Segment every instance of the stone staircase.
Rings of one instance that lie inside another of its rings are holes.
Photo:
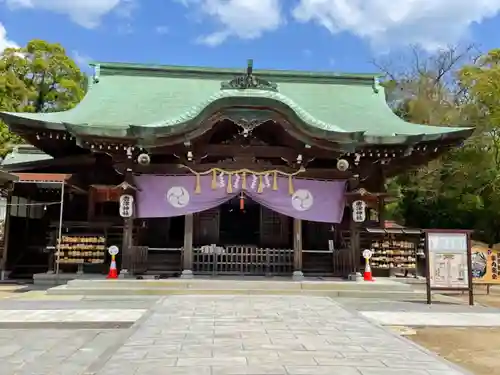
[[[284,279],[264,278],[260,279],[200,278],[195,279],[135,280],[128,279],[108,280],[104,279],[84,280],[71,280],[65,285],[58,286],[47,290],[47,294],[52,295],[116,296],[165,295],[193,294],[208,295],[314,295],[334,297],[361,298],[373,298],[404,301],[409,300],[420,300],[425,299],[425,290],[414,290],[410,285],[387,279],[380,279],[374,282],[323,280],[313,280],[295,281]]]

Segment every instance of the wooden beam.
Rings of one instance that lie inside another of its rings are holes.
[[[244,168],[257,171],[263,171],[276,169],[286,173],[293,173],[298,170],[283,166],[278,166],[251,164],[211,164],[189,165],[190,168],[198,172],[204,172],[213,168],[221,168],[229,171],[233,170],[244,169]],[[339,171],[334,168],[316,168],[306,169],[305,172],[299,174],[297,177],[327,179],[349,179],[354,173],[350,171],[343,172]],[[169,164],[158,165],[152,164],[151,165],[143,166],[136,165],[134,169],[135,172],[145,174],[190,174],[189,170],[179,165]],[[125,171],[126,167],[123,163],[118,163],[114,166],[121,172]]]
[[[307,155],[312,155],[318,158],[335,160],[339,157],[339,153],[334,152],[321,149],[316,149],[312,151],[304,148],[300,149],[295,149],[290,147],[276,146],[259,146],[261,145],[253,146],[225,145],[206,145],[199,150],[195,148],[196,152],[201,152],[210,156],[251,156],[265,158],[280,158],[282,157],[289,160],[295,160],[298,154]]]
[[[417,155],[415,156],[411,155],[402,159],[384,166],[384,175],[386,178],[395,176],[403,172],[409,171],[424,165],[426,165],[431,161],[438,158],[450,150],[447,148],[442,148],[435,151],[429,151],[423,154]]]
[[[286,147],[274,146],[248,146],[248,147],[236,145],[206,145],[200,150],[195,152],[200,152],[209,156],[250,156],[268,158],[278,158],[282,157],[287,158],[296,158],[299,152]]]

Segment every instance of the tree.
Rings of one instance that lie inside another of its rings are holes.
[[[467,54],[446,50],[427,61],[414,55],[413,66],[423,66],[427,69],[408,69],[413,75],[400,75],[392,72],[388,82],[390,102],[395,112],[411,122],[442,124],[460,124],[476,127],[476,132],[462,147],[455,149],[429,165],[407,173],[390,182],[391,190],[399,193],[399,201],[392,207],[392,215],[402,217],[406,225],[425,228],[460,228],[475,229],[474,237],[491,244],[500,242],[500,50],[493,50],[483,55],[466,58]]]
[[[407,121],[420,124],[441,125],[457,125],[466,122],[462,112],[464,108],[462,104],[467,100],[467,89],[457,81],[457,74],[462,64],[475,63],[480,55],[475,45],[468,45],[464,46],[456,45],[443,49],[431,54],[415,46],[410,47],[409,51],[396,58],[392,56],[389,60],[371,61],[385,76],[384,84],[386,88],[388,103],[398,115]]]
[[[54,44],[41,40],[32,40],[23,48],[10,48],[0,53],[0,111],[23,112],[50,112],[67,110],[74,107],[84,97],[86,78],[77,65],[66,53],[63,47],[59,44]],[[8,148],[8,144],[19,143],[23,141],[8,131],[6,125],[0,122],[0,153],[4,153]]]
[[[479,130],[476,135],[463,146],[416,170],[410,171],[389,182],[389,188],[398,194],[398,200],[389,207],[393,217],[403,219],[406,225],[424,228],[476,228],[478,234],[492,241],[498,236],[490,230],[492,222],[500,222],[500,217],[488,208],[495,204],[496,195],[488,188],[483,188],[492,180],[491,156],[483,153],[484,140]],[[412,47],[409,54],[405,55],[399,67],[375,61],[376,66],[386,73],[386,84],[388,95],[388,102],[396,114],[410,122],[435,125],[463,125],[476,127],[489,121],[485,116],[485,111],[480,109],[474,96],[474,91],[470,81],[463,80],[463,72],[482,65],[482,59],[478,54],[474,46],[459,47],[455,46],[430,54]]]

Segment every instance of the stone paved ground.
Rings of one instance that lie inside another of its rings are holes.
[[[97,375],[154,375],[158,374],[181,375],[244,375],[284,374],[295,375],[352,375],[387,375],[404,373],[408,375],[457,375],[462,373],[405,340],[347,311],[327,297],[270,296],[173,296],[162,300],[146,320],[107,361]]]
[[[0,324],[15,323],[51,323],[100,322],[104,323],[123,322],[135,322],[147,311],[140,309],[58,309],[54,310],[50,309],[40,309],[36,310],[0,310]]]
[[[158,299],[134,299],[118,301],[18,301],[0,301],[0,316],[4,309],[48,309],[53,310],[82,309],[98,311],[102,309],[149,309],[133,327],[125,329],[85,329],[84,323],[80,329],[66,330],[67,323],[63,323],[56,329],[0,329],[0,375],[7,375],[260,375],[352,375],[387,375],[404,373],[408,375],[458,375],[463,373],[406,340],[390,333],[326,297],[286,296],[172,296]]]
[[[20,330],[4,329],[0,331],[0,374],[5,375],[80,375],[84,373],[90,364],[94,362],[112,345],[119,340],[121,331],[115,330],[101,331],[93,330],[41,329]]]

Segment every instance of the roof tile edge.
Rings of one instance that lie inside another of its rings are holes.
[[[92,67],[99,67],[101,75],[114,75],[118,74],[131,75],[144,75],[149,73],[153,75],[164,74],[166,75],[171,74],[177,75],[181,74],[202,76],[205,75],[216,75],[222,77],[231,77],[245,73],[244,67],[240,68],[223,68],[192,66],[164,65],[145,64],[106,62],[93,62],[89,64]],[[263,69],[255,69],[253,74],[263,76],[287,79],[314,80],[322,80],[335,81],[344,80],[357,81],[361,83],[373,84],[374,79],[382,77],[382,74],[372,73],[341,73],[322,71],[277,70]]]

